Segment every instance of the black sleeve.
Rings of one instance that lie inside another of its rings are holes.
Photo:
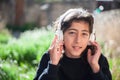
[[[47,53],[45,53],[42,58],[38,67],[35,78],[33,79],[36,80],[57,80],[58,76],[57,78],[57,74],[58,66],[50,64],[49,61],[50,61],[49,54]]]
[[[109,69],[109,65],[107,60],[106,57],[105,58],[102,54],[99,61],[100,69],[101,70],[97,73],[93,73],[93,80],[112,80],[112,76],[110,70]]]

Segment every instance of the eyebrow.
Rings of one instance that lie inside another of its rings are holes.
[[[88,32],[89,34],[89,31],[87,30],[81,30],[84,32]]]
[[[69,29],[68,30],[68,31],[72,30],[77,31],[76,29],[71,28]]]
[[[72,30],[77,31],[79,30],[71,28],[69,29],[68,30],[68,31]],[[82,30],[82,32],[88,32],[89,34],[89,31],[87,30]]]

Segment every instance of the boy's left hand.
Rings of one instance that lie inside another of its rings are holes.
[[[99,63],[98,64],[101,53],[101,50],[100,45],[96,42],[91,42],[92,45],[96,47],[96,50],[94,55],[92,55],[92,53],[91,49],[88,49],[87,58],[88,62],[90,65],[94,73],[95,73],[99,72],[100,68]]]

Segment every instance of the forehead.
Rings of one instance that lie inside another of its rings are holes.
[[[75,30],[85,30],[89,31],[89,23],[88,23],[84,21],[76,21],[78,22],[74,21],[73,21],[68,29],[69,30],[73,29],[73,30],[77,29]]]

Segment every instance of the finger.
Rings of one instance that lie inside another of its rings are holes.
[[[98,43],[96,42],[90,42],[90,44],[94,46],[98,49],[100,47]]]
[[[56,34],[51,44],[49,49],[53,49],[53,47],[54,47],[57,40],[57,37]]]
[[[99,44],[96,42],[94,42],[93,45],[95,46],[96,54],[94,55],[100,56],[101,52],[101,48]]]
[[[61,53],[62,53],[63,47],[63,41],[61,41],[55,44],[56,50],[60,52]]]
[[[91,51],[92,50],[88,49],[87,55],[88,59],[91,55]]]
[[[52,44],[55,44],[57,39],[57,35],[55,35],[54,40],[53,38]]]
[[[97,49],[97,50],[101,50],[101,49],[100,45],[96,42],[94,42],[93,45],[95,45]]]

